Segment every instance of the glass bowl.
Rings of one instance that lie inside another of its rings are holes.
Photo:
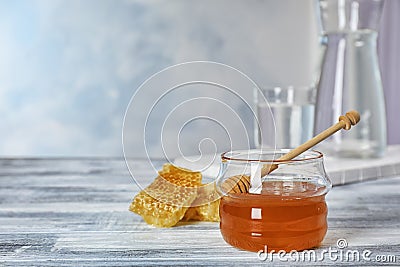
[[[221,155],[221,168],[216,183],[217,189],[222,196],[220,203],[220,228],[222,235],[226,242],[238,248],[251,251],[303,250],[318,246],[325,236],[327,229],[327,206],[325,200],[325,196],[331,188],[332,184],[325,171],[323,161],[323,154],[317,151],[307,151],[292,160],[276,160],[281,156],[285,154],[290,150],[280,149],[278,150],[255,150],[226,152]],[[261,170],[264,165],[278,167],[262,178]]]

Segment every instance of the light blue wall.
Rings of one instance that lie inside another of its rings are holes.
[[[243,71],[260,84],[291,83],[307,83],[311,82],[314,65],[310,63],[314,56],[309,44],[315,40],[315,26],[312,18],[311,1],[307,4],[296,1],[165,1],[113,1],[109,0],[75,1],[60,1],[56,0],[28,1],[0,1],[0,155],[6,156],[41,155],[117,155],[121,155],[121,136],[123,116],[130,98],[140,84],[152,74],[173,64],[194,60],[211,60],[228,64]]]

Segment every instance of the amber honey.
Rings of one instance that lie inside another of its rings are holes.
[[[296,250],[298,251],[318,246],[325,236],[327,229],[327,206],[325,200],[326,190],[325,186],[320,186],[313,183],[298,181],[268,181],[263,183],[262,189],[260,194],[254,194],[244,193],[227,195],[222,198],[220,204],[220,227],[222,235],[226,242],[238,248],[251,251],[257,251],[266,249],[278,251],[283,250],[287,251]]]

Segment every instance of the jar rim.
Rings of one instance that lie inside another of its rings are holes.
[[[227,151],[221,154],[221,158],[222,162],[227,161],[231,161],[247,163],[255,162],[270,163],[275,163],[273,164],[282,163],[291,163],[291,162],[295,163],[306,162],[315,160],[323,158],[323,154],[319,151],[315,150],[307,150],[299,155],[305,155],[305,153],[312,153],[314,155],[298,159],[294,158],[294,159],[287,160],[271,159],[254,159],[248,158],[246,159],[242,158],[238,158],[234,156],[227,156],[228,153],[239,153],[244,154],[242,153],[249,152],[246,154],[250,155],[252,151],[256,153],[258,152],[258,155],[267,154],[284,153],[284,154],[288,153],[291,149],[269,149],[253,150],[241,150]]]

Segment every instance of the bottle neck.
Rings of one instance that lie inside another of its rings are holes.
[[[379,30],[379,23],[383,8],[384,0],[318,0],[319,8],[317,11],[321,27],[326,31],[343,31],[341,30],[354,31],[368,29]]]

